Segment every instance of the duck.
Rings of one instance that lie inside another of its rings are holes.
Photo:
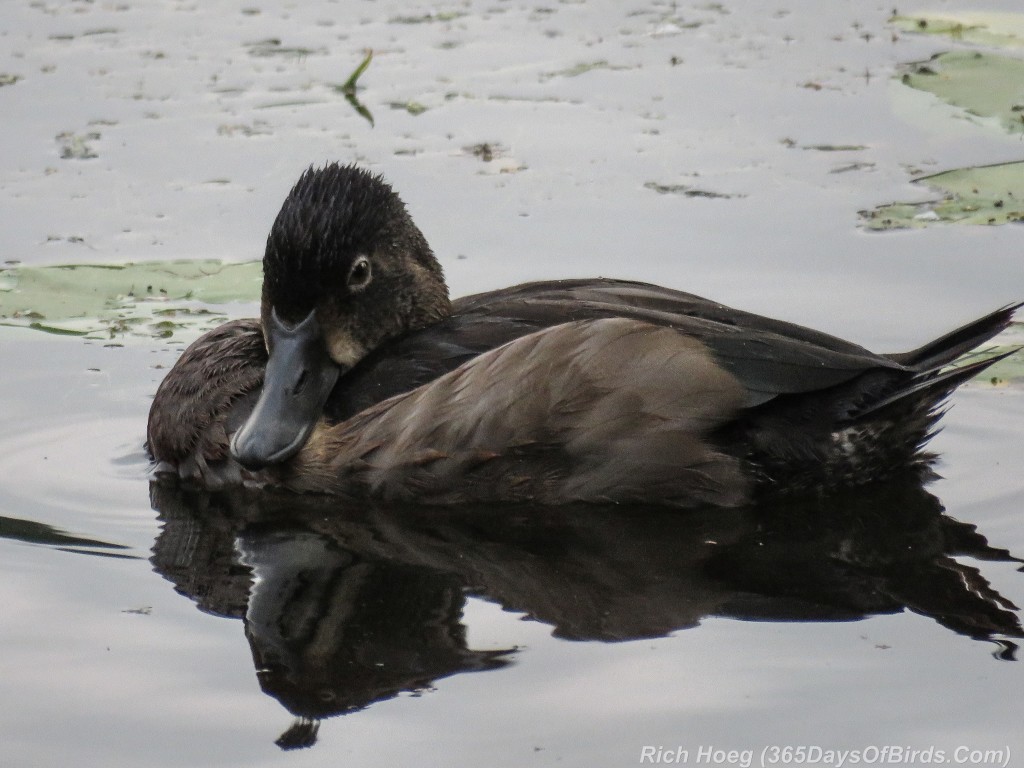
[[[416,504],[513,503],[552,505],[582,502],[737,507],[773,494],[830,494],[907,472],[931,478],[936,456],[925,449],[954,389],[1014,351],[983,354],[976,350],[1008,326],[1020,304],[1007,305],[911,351],[881,355],[827,333],[742,311],[672,288],[621,279],[599,278],[531,282],[451,300],[440,263],[398,194],[383,177],[354,164],[309,166],[289,192],[266,238],[259,317],[231,321],[203,335],[185,350],[157,388],[148,418],[147,443],[155,474],[213,490],[233,485]]]

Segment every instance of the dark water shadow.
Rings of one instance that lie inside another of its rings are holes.
[[[321,719],[358,710],[408,691],[421,691],[448,675],[494,669],[509,663],[517,649],[472,650],[460,617],[467,597],[478,596],[552,626],[555,636],[578,641],[615,642],[658,637],[697,626],[705,616],[758,621],[847,621],[910,610],[970,639],[994,643],[996,658],[1015,659],[1017,638],[1024,637],[1019,609],[993,589],[978,570],[957,558],[1021,563],[1007,551],[991,546],[975,527],[947,517],[939,501],[914,480],[878,486],[841,499],[778,502],[750,509],[693,511],[589,506],[558,508],[505,507],[457,509],[340,505],[336,499],[247,492],[210,494],[161,483],[151,485],[151,500],[164,525],[151,556],[154,568],[203,611],[243,620],[260,686],[298,719],[276,742],[284,749],[312,746]]]
[[[137,559],[137,555],[129,554],[130,546],[92,539],[72,534],[47,524],[25,519],[0,516],[0,538],[26,543],[51,547],[63,551],[107,557],[131,559]]]

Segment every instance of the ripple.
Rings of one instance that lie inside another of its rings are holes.
[[[0,511],[3,515],[55,526],[61,529],[122,543],[128,533],[134,540],[132,545],[148,550],[152,538],[153,516],[148,509],[147,461],[139,439],[125,439],[140,430],[137,418],[125,416],[117,418],[84,418],[7,431],[0,439]]]

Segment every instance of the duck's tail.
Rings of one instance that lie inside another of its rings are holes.
[[[898,408],[901,403],[914,404],[917,411],[931,412],[930,422],[934,420],[943,401],[958,387],[996,363],[1018,352],[1018,347],[996,354],[987,354],[977,348],[1008,327],[1012,321],[1015,311],[1024,306],[1022,302],[1003,307],[914,350],[887,356],[917,373],[892,393],[864,406],[857,415],[857,419],[873,418],[889,409]]]
[[[895,388],[876,399],[865,402],[852,419],[853,428],[874,432],[875,444],[887,445],[891,449],[878,452],[886,461],[927,470],[936,458],[923,449],[939,430],[938,422],[947,409],[946,401],[957,388],[998,362],[1020,351],[1019,347],[995,353],[977,349],[1007,327],[1021,304],[1007,306],[941,337],[913,351],[890,357],[916,372],[910,378],[896,384]]]
[[[926,369],[912,380],[912,383],[860,410],[857,415],[858,419],[871,417],[889,408],[908,402],[928,404],[930,410],[936,409],[958,387],[994,364],[1018,352],[1021,348],[1014,348],[1004,352],[963,364],[940,369],[932,368]]]
[[[946,401],[956,388],[1003,359],[1020,351],[1016,349],[987,352],[978,349],[1008,326],[1021,304],[1006,306],[910,352],[886,356],[901,366],[903,370],[884,367],[872,369],[846,384],[824,391],[810,404],[807,398],[769,405],[750,431],[754,438],[747,455],[776,488],[800,491],[857,485],[907,471],[915,473],[921,479],[929,479],[936,456],[924,448],[937,432]],[[764,419],[807,424],[804,428],[791,429],[783,440]],[[807,457],[805,461],[792,462],[792,455]]]
[[[1015,311],[1024,306],[1024,301],[1005,306],[985,316],[971,322],[926,344],[919,348],[908,352],[885,355],[894,361],[923,373],[936,370],[953,362],[1005,330],[1012,321]],[[996,359],[991,359],[988,364],[994,363]]]

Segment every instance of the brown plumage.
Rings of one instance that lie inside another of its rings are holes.
[[[148,444],[158,468],[209,488],[246,481],[304,491],[446,503],[469,501],[640,501],[684,505],[737,505],[766,492],[824,493],[904,472],[926,473],[934,457],[924,451],[950,392],[1000,358],[962,357],[1007,327],[1017,306],[1005,307],[910,352],[884,356],[818,331],[740,311],[673,289],[619,280],[595,279],[530,283],[449,302],[440,265],[398,197],[383,180],[355,167],[333,165],[305,172],[287,199],[268,239],[261,319],[235,321],[205,335],[185,352],[159,388],[150,413]]]
[[[254,320],[239,320],[227,323],[204,335],[187,349],[158,388],[149,416],[147,434],[150,451],[159,462],[157,471],[172,470],[183,478],[212,487],[240,482],[240,468],[229,459],[228,446],[230,437],[249,415],[262,382],[267,353],[262,333]]]
[[[737,458],[723,454],[705,439],[740,410],[746,394],[737,380],[717,365],[704,345],[671,330],[622,318],[566,323],[527,336],[479,356],[427,386],[383,402],[339,424],[317,429],[290,467],[284,482],[289,488],[446,503],[474,500],[499,501],[525,500],[549,504],[585,501],[621,502],[657,498],[671,504],[735,505],[745,499],[748,486]]]

